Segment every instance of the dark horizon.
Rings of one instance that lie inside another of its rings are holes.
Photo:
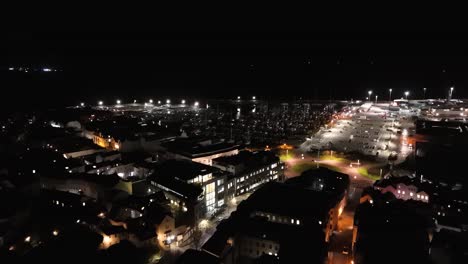
[[[455,86],[454,98],[468,97],[465,88],[468,84],[465,73],[468,68],[467,53],[465,47],[468,43],[463,34],[395,33],[300,33],[290,34],[268,33],[128,33],[107,32],[100,33],[27,32],[7,34],[8,51],[7,59],[0,69],[2,82],[11,96],[6,104],[13,106],[19,100],[31,105],[56,105],[57,100],[71,105],[81,101],[110,100],[117,98],[138,98],[165,96],[204,98],[229,98],[239,95],[249,96],[254,95],[272,98],[291,98],[295,96],[324,100],[337,99],[365,99],[368,90],[373,90],[382,101],[388,99],[388,89],[393,88],[392,98],[400,98],[407,89],[412,99],[423,98],[423,87],[427,88],[426,98],[445,98],[449,87]],[[64,71],[47,73],[25,73],[9,72],[8,67],[30,66],[40,68],[57,68]]]

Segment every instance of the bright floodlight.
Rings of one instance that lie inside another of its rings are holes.
[[[167,99],[166,102],[166,104],[170,104],[171,103],[170,99]]]
[[[256,96],[253,96],[252,99],[255,100],[256,100]]]
[[[152,104],[153,102],[152,98],[151,100],[150,98],[149,103]]]
[[[405,96],[408,96],[409,95],[409,91],[406,91],[405,94]]]
[[[454,89],[454,87],[451,87],[450,90],[453,91]]]
[[[372,90],[371,90],[369,92],[368,90],[369,97],[372,93]]]
[[[392,89],[390,87],[389,92],[392,92]]]
[[[121,100],[117,100],[116,102],[117,104],[121,104]]]
[[[99,101],[98,104],[98,105],[102,106],[103,105],[103,101]]]
[[[198,101],[194,103],[194,106],[197,107],[199,106],[199,102]]]
[[[184,100],[185,99],[181,100],[181,104],[185,104],[187,102]]]

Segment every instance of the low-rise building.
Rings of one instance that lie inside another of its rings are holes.
[[[395,177],[385,178],[378,181],[374,184],[374,189],[379,190],[383,194],[389,192],[393,194],[397,199],[408,200],[410,199],[427,203],[430,201],[430,194],[433,187],[428,182],[424,182],[419,178],[411,178],[407,176],[401,177]]]
[[[229,199],[246,193],[255,191],[257,189],[263,184],[270,181],[275,181],[282,182],[284,179],[284,165],[277,156],[273,153],[266,151],[253,152],[247,151],[242,151],[235,155],[217,158],[212,161],[213,166],[233,174],[228,178],[224,187],[228,194]]]
[[[313,189],[314,181],[321,177],[314,178],[312,173],[297,177],[301,180],[283,183],[271,182],[264,185],[257,190],[246,200],[240,203],[235,211],[228,220],[219,224],[215,233],[203,246],[202,250],[218,258],[221,263],[240,263],[251,262],[268,256],[281,263],[295,263],[307,259],[315,263],[319,263],[325,260],[327,249],[326,244],[333,230],[335,229],[340,209],[346,196],[349,180],[346,174],[337,175],[337,181],[335,185],[330,184],[329,188]],[[310,248],[314,248],[314,253],[310,254]]]
[[[224,205],[226,198],[224,186],[227,176],[216,168],[199,163],[186,160],[168,160],[154,166],[154,172],[149,178],[152,185],[164,191],[166,195],[173,205],[182,209],[182,211],[191,213],[195,221],[213,213],[220,207]]]

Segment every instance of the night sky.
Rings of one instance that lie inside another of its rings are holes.
[[[415,32],[399,33],[296,33],[292,34],[276,33],[172,33],[70,32],[14,32],[7,34],[6,60],[2,61],[0,73],[3,90],[11,92],[9,103],[21,100],[30,105],[74,104],[81,101],[95,102],[99,98],[110,101],[116,98],[127,99],[164,96],[191,97],[230,97],[238,95],[254,95],[272,98],[300,96],[313,99],[363,99],[370,88],[383,99],[388,98],[388,89],[393,88],[393,98],[402,97],[404,91],[409,90],[412,97],[422,97],[422,88],[427,86],[427,97],[444,97],[449,86],[455,86],[454,97],[466,97],[468,92],[468,42],[463,34],[419,33]],[[25,74],[8,72],[7,68],[19,66],[59,68],[62,72]]]

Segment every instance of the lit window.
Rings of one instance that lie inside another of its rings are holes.
[[[413,196],[413,192],[410,192],[410,196],[412,197]]]
[[[399,195],[401,192],[399,189],[398,191]]]
[[[402,194],[405,194],[405,191],[402,191]]]
[[[417,193],[417,198],[420,199],[420,195],[418,194]]]

